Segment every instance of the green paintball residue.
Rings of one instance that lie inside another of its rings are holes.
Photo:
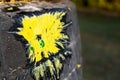
[[[46,45],[45,44],[43,40],[40,40],[39,43],[40,43],[40,47],[42,48]]]

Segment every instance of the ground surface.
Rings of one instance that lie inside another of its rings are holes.
[[[83,75],[84,79],[82,80],[119,80],[120,78],[119,73],[120,75],[120,68],[119,70],[120,62],[120,18],[115,17],[105,16],[97,14],[93,14],[89,13],[88,14],[79,12],[79,23],[81,35],[82,50],[83,60]]]

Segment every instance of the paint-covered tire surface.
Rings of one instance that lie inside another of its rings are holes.
[[[0,11],[0,80],[34,80],[31,77],[29,70],[28,71],[26,66],[25,68],[26,62],[26,56],[25,51],[23,47],[23,46],[19,40],[16,40],[15,35],[9,33],[9,29],[15,24],[13,24],[14,20],[13,21],[12,17],[17,14],[14,12],[6,12]],[[68,60],[65,61],[65,63],[61,76],[60,75],[61,79],[59,80],[82,80],[82,67],[79,68],[80,64],[81,66],[81,62],[82,56],[81,58],[80,41],[80,35],[77,20],[76,10],[74,5],[70,2],[65,4],[64,4],[63,8],[68,8],[69,10],[67,18],[67,21],[72,21],[72,25],[70,27],[68,31],[70,38],[70,45],[72,52],[72,57]]]

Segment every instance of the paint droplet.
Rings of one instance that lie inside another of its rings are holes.
[[[80,68],[81,66],[81,64],[77,64],[77,68]]]

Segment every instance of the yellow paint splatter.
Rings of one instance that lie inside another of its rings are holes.
[[[41,60],[43,55],[46,59],[47,58],[51,55],[48,53],[57,54],[55,53],[59,52],[59,48],[57,47],[56,43],[63,48],[64,48],[63,44],[57,40],[62,39],[67,39],[68,37],[68,36],[61,33],[64,27],[64,22],[61,22],[62,17],[67,13],[63,12],[56,12],[54,13],[47,13],[37,16],[35,15],[31,17],[25,16],[24,17],[22,21],[23,28],[18,28],[19,31],[18,34],[23,36],[28,42],[32,48],[30,51],[29,56],[29,57],[31,61],[32,62],[35,58],[35,62],[37,62]]]

